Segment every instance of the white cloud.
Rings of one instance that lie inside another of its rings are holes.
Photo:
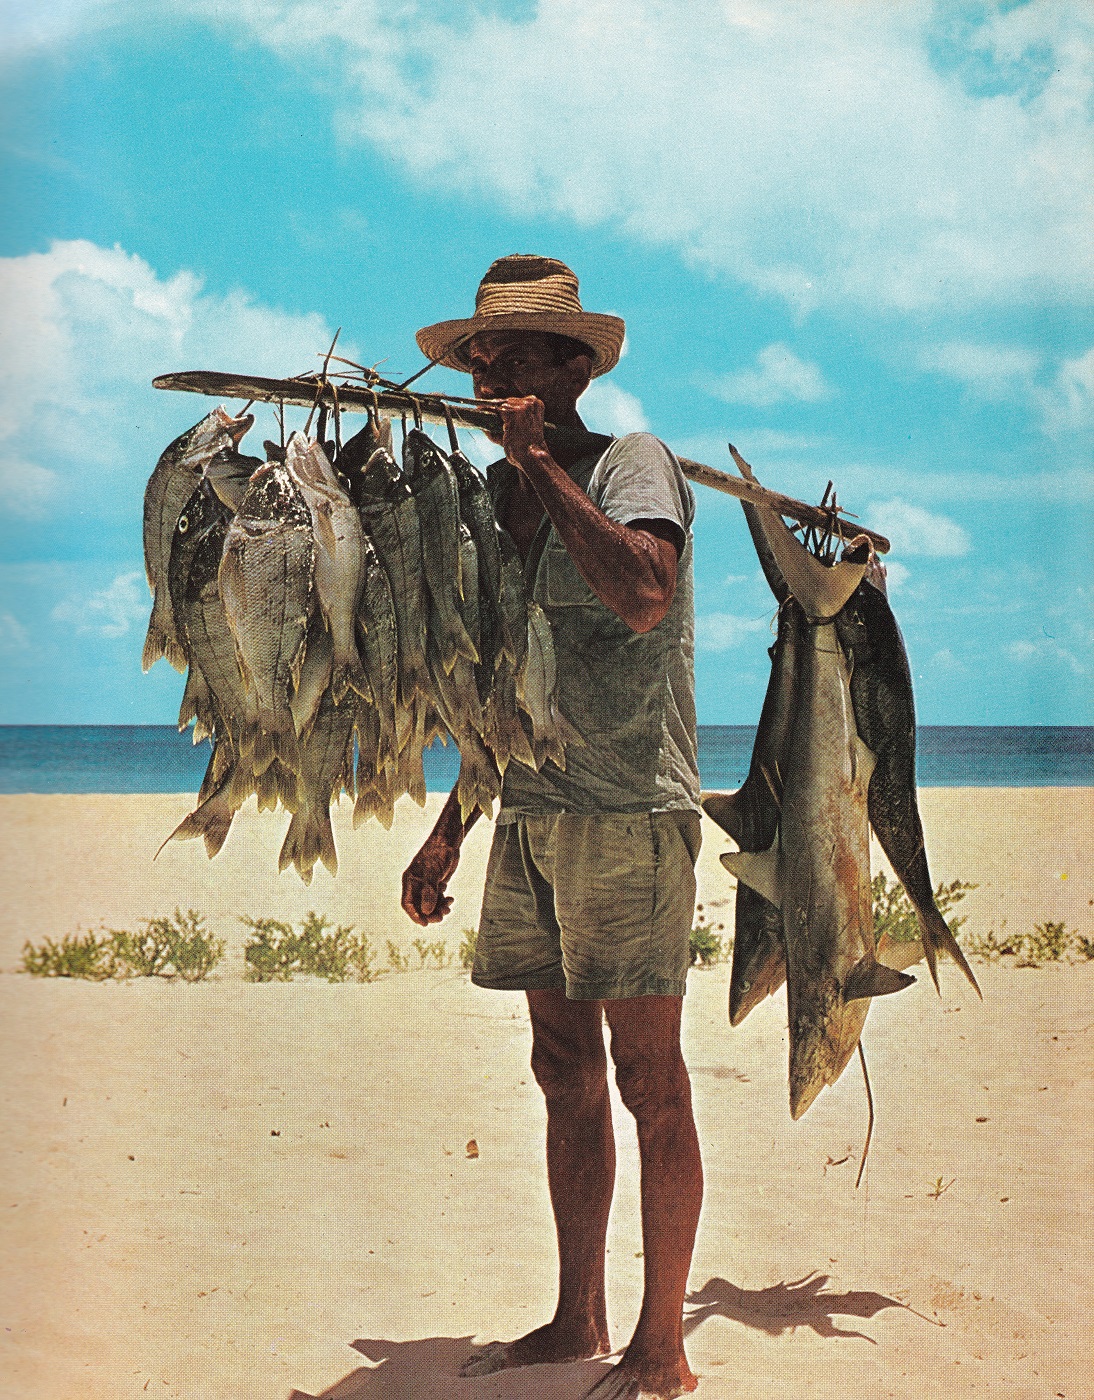
[[[485,194],[520,216],[557,214],[674,248],[690,261],[806,309],[838,303],[905,310],[991,303],[1017,298],[1066,300],[1094,291],[1089,242],[1089,191],[1094,187],[1094,154],[1089,119],[1094,15],[1069,0],[1035,0],[1004,13],[985,8],[958,27],[943,6],[908,5],[817,5],[808,0],[698,0],[686,7],[653,0],[543,0],[513,19],[488,6],[444,12],[423,0],[345,0],[337,7],[282,0],[242,0],[229,21],[288,58],[333,72],[348,96],[338,124],[343,138],[366,141],[401,163],[423,184]],[[224,20],[219,0],[189,0],[192,12]]]
[[[1052,386],[1040,393],[1039,400],[1042,411],[1045,430],[1054,436],[1064,432],[1082,432],[1094,427],[1094,347],[1081,356],[1063,363]]]
[[[773,343],[760,350],[756,356],[755,367],[708,378],[701,385],[714,396],[726,402],[761,407],[796,401],[813,402],[831,397],[834,391],[826,384],[818,367],[802,360],[784,343]]]
[[[439,6],[432,0],[342,0],[335,6],[304,0],[179,0],[173,8],[263,45],[346,94],[335,124],[344,141],[365,141],[406,168],[423,185],[485,195],[519,215],[561,216],[674,249],[690,262],[807,309],[820,304],[906,310],[1089,296],[1094,290],[1089,228],[1094,159],[1089,102],[1094,79],[1094,10],[1067,0],[976,7],[960,17],[930,2],[816,5],[812,0],[695,0],[687,6],[655,0],[543,0],[511,17],[494,4]],[[148,20],[150,0],[18,0],[3,33],[12,49],[66,37],[104,22]]]
[[[1022,347],[986,344],[964,341],[952,341],[924,349],[919,356],[920,364],[927,370],[940,372],[972,387],[984,397],[1001,402],[1015,391],[1029,385],[1040,365],[1040,356]]]
[[[28,645],[28,639],[26,629],[10,611],[0,612],[0,652],[24,651]]]
[[[53,471],[30,462],[5,455],[0,458],[0,495],[9,511],[16,516],[33,519],[44,515],[49,502],[56,496],[57,478]]]
[[[962,527],[945,517],[933,514],[902,499],[873,503],[866,514],[866,525],[889,537],[894,553],[916,556],[943,557],[957,557],[966,554],[970,547],[969,537]]]
[[[716,612],[697,617],[695,624],[695,643],[698,650],[720,652],[736,647],[754,633],[765,630],[770,626],[767,618],[744,617],[722,612]]]
[[[154,391],[151,378],[172,369],[213,368],[279,375],[298,373],[317,365],[316,353],[329,346],[333,333],[320,316],[287,313],[257,304],[239,289],[220,296],[204,292],[200,280],[185,270],[163,279],[139,257],[84,241],[55,242],[49,251],[0,260],[0,303],[5,309],[0,338],[0,478],[10,508],[25,516],[117,513],[119,505],[138,509],[144,482],[164,445],[213,406],[211,400]]]
[[[1020,664],[1033,664],[1049,662],[1063,665],[1075,675],[1081,676],[1087,674],[1087,669],[1073,653],[1050,638],[1040,638],[1035,640],[1019,640],[1008,645],[1005,650],[1008,657]]]
[[[53,608],[51,615],[54,620],[72,624],[81,633],[92,632],[105,637],[117,637],[126,634],[133,623],[146,623],[149,613],[149,601],[142,574],[132,571],[117,576],[110,585],[87,596],[73,594],[64,599]]]

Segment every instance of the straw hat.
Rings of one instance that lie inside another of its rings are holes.
[[[446,321],[418,330],[416,340],[423,353],[433,361],[465,372],[469,370],[467,340],[483,331],[526,330],[568,336],[588,346],[593,353],[593,378],[611,370],[618,361],[625,330],[624,321],[616,316],[584,312],[578,296],[578,277],[563,262],[534,255],[514,254],[496,260],[484,275],[477,292],[473,317]]]

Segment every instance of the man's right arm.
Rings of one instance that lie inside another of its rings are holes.
[[[424,927],[441,921],[451,909],[453,899],[445,894],[446,885],[458,866],[461,844],[481,812],[477,807],[466,822],[462,819],[457,791],[455,787],[448,797],[434,828],[403,874],[401,906],[414,922]]]

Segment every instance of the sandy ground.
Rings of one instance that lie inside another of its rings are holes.
[[[406,946],[417,932],[397,909],[398,874],[437,810],[401,809],[393,833],[337,822],[342,871],[307,888],[275,868],[284,820],[244,810],[222,855],[210,865],[194,842],[150,856],[187,807],[186,797],[0,797],[4,1149],[0,1201],[5,1228],[0,1393],[24,1400],[106,1400],[162,1395],[197,1400],[518,1400],[576,1400],[603,1369],[599,1362],[460,1381],[456,1371],[475,1340],[514,1336],[543,1320],[554,1300],[554,1246],[542,1165],[543,1111],[528,1069],[529,1034],[521,996],[478,991],[455,969],[388,975],[369,985],[254,985],[242,981],[243,914],[297,918],[310,908]],[[684,1027],[708,1182],[688,1305],[688,1351],[704,1397],[1089,1397],[1094,1153],[1094,963],[1026,968],[977,964],[985,1002],[946,964],[940,1000],[924,975],[909,992],[874,1003],[864,1034],[878,1116],[862,1188],[853,1185],[867,1119],[861,1080],[854,1067],[794,1125],[787,1111],[785,1001],[780,993],[732,1031],[726,1019],[727,967],[692,973]],[[934,879],[979,882],[962,906],[970,930],[1023,931],[1048,918],[1094,934],[1094,804],[1090,790],[928,790],[920,795]],[[97,984],[15,976],[22,944],[98,926],[125,927],[178,906],[199,908],[231,948],[215,980],[191,987],[154,980]],[[620,1163],[608,1266],[613,1338],[625,1343],[638,1309],[641,1271],[634,1127],[616,1102]],[[444,935],[453,949],[476,917],[489,830],[483,823],[470,838]],[[733,920],[730,884],[716,857],[728,844],[709,827],[700,866],[700,897],[715,919]]]

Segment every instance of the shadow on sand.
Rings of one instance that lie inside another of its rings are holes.
[[[360,1339],[351,1344],[369,1362],[317,1395],[294,1389],[287,1400],[433,1400],[442,1394],[446,1400],[569,1400],[579,1400],[603,1373],[608,1362],[592,1361],[499,1372],[484,1378],[464,1379],[459,1376],[460,1366],[475,1349],[470,1335],[458,1338],[439,1337],[403,1342]],[[686,1298],[685,1335],[689,1335],[708,1318],[718,1317],[762,1331],[772,1338],[804,1326],[823,1338],[856,1338],[876,1344],[865,1332],[837,1327],[835,1317],[871,1318],[888,1307],[909,1310],[901,1301],[872,1291],[826,1292],[829,1276],[812,1273],[798,1280],[759,1290],[745,1290],[717,1276]]]
[[[442,1395],[446,1400],[533,1400],[579,1400],[605,1371],[605,1363],[593,1361],[530,1367],[496,1373],[482,1378],[461,1378],[458,1371],[466,1359],[477,1350],[470,1335],[461,1338],[439,1337],[403,1342],[360,1339],[351,1344],[369,1363],[317,1395],[298,1390],[292,1391],[288,1400],[435,1400]]]
[[[825,1292],[830,1276],[814,1273],[793,1282],[777,1284],[763,1290],[744,1290],[722,1278],[714,1277],[699,1290],[686,1296],[685,1335],[689,1335],[708,1317],[721,1317],[760,1330],[774,1337],[801,1327],[810,1328],[821,1338],[858,1338],[876,1344],[866,1333],[837,1327],[834,1320],[836,1316],[871,1318],[884,1309],[894,1307],[909,1310],[900,1301],[872,1291]]]

